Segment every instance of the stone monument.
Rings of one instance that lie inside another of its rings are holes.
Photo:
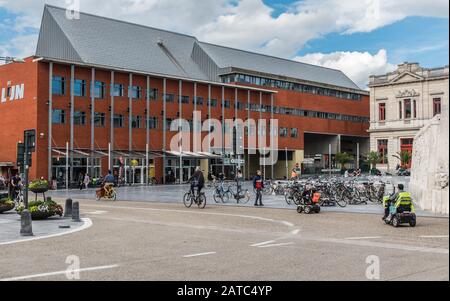
[[[412,173],[410,187],[411,192],[416,202],[421,209],[428,210],[436,213],[449,214],[449,116],[449,110],[448,105],[443,106],[441,115],[436,116],[425,126],[420,131],[415,138],[413,150]]]

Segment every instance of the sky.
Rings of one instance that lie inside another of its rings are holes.
[[[366,89],[369,76],[393,71],[402,62],[417,62],[426,67],[439,67],[449,64],[449,0],[303,0],[299,1],[287,0],[97,0],[0,0],[0,56],[26,57],[34,54],[44,5],[46,3],[67,8],[73,8],[86,12],[192,35],[203,41],[276,56],[342,70],[348,76],[362,89]]]

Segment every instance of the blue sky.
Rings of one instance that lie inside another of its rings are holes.
[[[365,87],[370,74],[380,74],[393,70],[396,65],[405,61],[418,62],[425,67],[437,67],[449,64],[449,37],[448,0],[303,0],[299,1],[287,0],[98,0],[81,0],[80,10],[86,12],[194,35],[203,41],[254,51],[342,70],[361,87]],[[0,5],[0,56],[10,55],[22,57],[34,54],[44,2],[64,7],[67,0],[1,0]],[[375,3],[379,3],[379,16],[373,19],[369,9]]]

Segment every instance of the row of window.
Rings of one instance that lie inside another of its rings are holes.
[[[52,124],[66,124],[66,110],[54,109],[52,112]],[[106,115],[105,113],[94,112],[94,127],[105,127]],[[74,112],[74,125],[86,125],[86,112]],[[114,128],[123,128],[125,125],[125,116],[117,113],[114,117]],[[131,124],[132,128],[140,128],[145,127],[142,116],[132,116]],[[158,117],[150,117],[148,120],[148,125],[150,129],[156,129],[158,126]]]
[[[377,148],[380,158],[380,162],[378,163],[384,164],[388,164],[388,154],[389,156],[388,149],[388,139],[379,139],[381,140],[377,140]],[[400,139],[400,147],[401,151],[407,151],[411,153],[414,141],[414,139],[412,138],[403,138],[405,139]]]
[[[66,110],[54,109],[52,117],[53,124],[66,124]],[[94,112],[94,127],[105,127],[106,114],[104,113]],[[86,112],[74,112],[74,125],[86,125]],[[142,116],[132,116],[131,123],[131,128],[137,129],[145,127]],[[117,113],[114,117],[114,128],[123,128],[125,125],[125,116]],[[158,129],[158,117],[150,117],[148,120],[149,129]],[[281,127],[279,130],[279,137],[289,137],[289,129],[285,127]],[[298,128],[290,128],[290,138],[298,138],[299,133]],[[166,118],[166,125],[169,130],[174,119],[170,118]],[[255,127],[251,125],[248,131],[249,135],[255,135]],[[187,120],[190,126],[191,131],[194,127],[193,120]],[[278,132],[275,128],[273,135],[277,135]],[[229,129],[225,128],[226,133]],[[197,128],[201,128],[200,124]],[[266,133],[258,133],[264,135]],[[214,127],[211,127],[211,132]]]
[[[66,78],[59,76],[53,76],[52,83],[52,93],[55,95],[66,95],[67,91],[67,87]],[[106,83],[99,81],[95,81],[91,89],[93,93],[94,98],[101,99],[106,98]],[[74,79],[74,96],[79,97],[87,97],[87,91],[86,80]],[[111,86],[110,95],[112,96],[119,97],[123,97],[125,89],[123,84],[114,84]],[[134,99],[141,99],[143,96],[143,89],[138,86],[131,86],[129,89],[129,94],[128,96]],[[157,89],[152,89],[148,91],[150,100],[156,100],[157,96]]]
[[[416,100],[407,99],[398,102],[399,119],[408,119],[417,118],[417,105]],[[441,98],[433,98],[433,117],[441,113]],[[386,121],[386,103],[379,103],[378,107],[379,117],[379,121]]]
[[[251,84],[276,88],[301,92],[334,97],[346,99],[351,100],[355,100],[360,101],[362,97],[360,94],[345,92],[333,89],[317,87],[309,85],[294,83],[286,81],[277,80],[260,77],[241,74],[230,74],[222,77],[222,82],[227,83],[232,83],[234,82]]]

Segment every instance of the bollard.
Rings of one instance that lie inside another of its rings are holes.
[[[74,202],[72,208],[72,221],[75,222],[81,222],[79,214],[79,202]]]
[[[72,203],[73,203],[72,199],[67,199],[65,203],[65,205],[64,218],[68,218],[72,216],[72,205],[73,207]]]
[[[26,208],[21,214],[21,226],[20,235],[23,236],[33,236],[32,227],[32,221],[31,214]]]

